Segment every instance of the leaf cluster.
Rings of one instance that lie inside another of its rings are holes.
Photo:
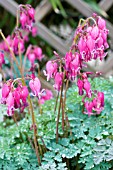
[[[91,80],[92,88],[97,90],[104,91],[105,95],[105,108],[101,114],[96,116],[88,116],[83,114],[83,106],[81,103],[81,96],[78,96],[78,88],[74,85],[70,88],[67,93],[66,106],[66,114],[68,117],[69,125],[65,127],[64,132],[61,125],[62,119],[60,116],[59,129],[59,139],[57,144],[55,139],[56,131],[56,117],[58,113],[54,114],[54,110],[55,100],[47,101],[42,107],[42,114],[39,114],[38,110],[39,109],[35,108],[36,121],[38,126],[38,139],[41,158],[42,162],[39,168],[33,147],[33,132],[31,126],[32,125],[30,116],[27,116],[16,125],[11,123],[11,125],[6,127],[3,122],[1,123],[0,130],[0,169],[9,170],[20,170],[22,169],[27,170],[32,169],[34,170],[38,168],[40,170],[57,170],[61,169],[64,170],[68,169],[75,170],[73,169],[98,170],[105,170],[109,169],[113,167],[113,110],[112,112],[113,104],[113,81],[95,78],[95,80]]]

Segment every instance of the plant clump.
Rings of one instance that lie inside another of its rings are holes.
[[[107,55],[106,50],[109,46],[107,42],[108,28],[107,30],[105,20],[96,14],[93,15],[85,20],[81,19],[75,32],[72,45],[64,57],[60,57],[60,55],[54,50],[55,60],[49,60],[46,65],[46,70],[42,71],[47,78],[48,81],[53,78],[54,82],[53,88],[57,91],[56,101],[52,100],[50,105],[44,105],[45,101],[52,99],[54,94],[48,89],[43,89],[40,81],[41,73],[39,63],[44,57],[42,50],[39,46],[33,45],[29,45],[26,50],[25,44],[28,40],[29,33],[31,32],[33,37],[37,35],[37,28],[34,24],[35,20],[35,10],[29,4],[25,5],[19,5],[17,13],[17,20],[15,29],[12,35],[5,37],[1,29],[0,33],[3,39],[0,45],[0,69],[4,82],[1,89],[2,92],[1,103],[7,107],[7,115],[11,117],[12,116],[16,124],[18,133],[11,137],[8,147],[9,147],[12,155],[8,156],[18,163],[19,168],[15,164],[13,168],[21,169],[28,167],[34,169],[37,167],[36,159],[37,159],[39,168],[46,169],[69,169],[73,167],[78,168],[81,162],[81,168],[85,167],[90,169],[97,165],[95,153],[102,155],[98,150],[94,150],[93,147],[97,148],[96,141],[105,137],[109,138],[108,132],[111,130],[108,130],[107,135],[104,132],[106,127],[102,125],[101,115],[98,119],[98,124],[101,123],[103,130],[99,130],[96,128],[93,135],[93,129],[90,129],[91,124],[89,120],[95,124],[96,116],[104,112],[104,107],[105,99],[104,94],[100,89],[98,90],[91,86],[90,76],[97,77],[102,74],[98,72],[94,73],[89,71],[85,72],[83,70],[84,65],[88,70],[87,62],[98,59],[102,61],[105,57]],[[12,72],[16,72],[13,63],[15,63],[20,75],[15,78],[13,74],[7,81],[2,70],[5,60],[5,55],[8,56],[11,66]],[[18,112],[21,114],[27,112],[24,119],[19,122],[16,119],[15,113]],[[76,88],[74,85],[71,89],[72,101],[68,91],[69,82],[74,82],[76,81]],[[15,156],[11,150],[15,145],[18,151]],[[12,163],[7,161],[7,156],[2,150],[3,157],[8,164]],[[106,159],[102,158],[99,162],[100,163],[104,160],[113,160],[109,155]],[[26,70],[26,63],[28,60],[30,64],[28,70]],[[111,149],[112,141],[109,142],[109,150]],[[9,128],[12,134],[12,128],[16,126],[14,125]],[[35,165],[33,165],[32,154],[34,159]],[[103,163],[102,166],[107,166],[109,164]],[[107,142],[107,138],[104,142],[104,146]],[[20,127],[25,125],[24,130]],[[36,157],[32,152],[34,149]],[[24,30],[28,34],[23,34]],[[38,68],[38,75],[36,69],[36,68]],[[107,154],[111,154],[110,150]],[[106,120],[109,120],[108,116]],[[99,137],[99,131],[101,134]],[[105,149],[101,151],[105,152]],[[38,104],[37,111],[36,108]],[[47,127],[48,133],[46,130]],[[28,143],[29,140],[30,146]],[[98,137],[96,137],[96,133]],[[4,142],[2,142],[3,146]],[[32,148],[31,150],[30,144]]]

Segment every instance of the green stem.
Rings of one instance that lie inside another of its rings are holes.
[[[16,28],[20,27],[19,26],[19,11],[17,9],[16,20]]]

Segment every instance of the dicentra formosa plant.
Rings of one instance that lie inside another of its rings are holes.
[[[79,92],[79,95],[83,96],[83,97],[82,101],[85,108],[86,109],[82,112],[85,114],[91,115],[100,114],[101,112],[104,108],[104,93],[102,92],[98,92],[97,90],[93,91],[91,89],[91,85],[89,81],[88,80],[88,75],[93,74],[92,72],[83,72],[82,68],[83,68],[84,64],[87,67],[86,63],[89,61],[98,59],[103,60],[103,59],[107,54],[105,51],[109,46],[107,42],[108,29],[106,28],[106,24],[105,20],[95,14],[93,14],[93,16],[88,18],[85,20],[81,19],[77,28],[74,36],[72,45],[70,49],[62,59],[56,52],[54,54],[56,55],[57,59],[53,61],[48,61],[46,65],[46,71],[44,71],[45,76],[47,76],[47,81],[53,78],[55,83],[54,88],[58,91],[58,95],[60,91],[60,101],[58,111],[58,113],[56,131],[56,141],[58,141],[58,125],[60,114],[60,110],[62,107],[62,129],[64,129],[64,117],[66,120],[65,105],[66,97],[66,93],[68,85],[68,82],[77,79],[77,84]],[[96,76],[100,74],[99,72],[95,72]]]
[[[106,25],[105,20],[93,13],[93,16],[88,18],[85,20],[81,19],[75,32],[72,45],[70,49],[62,59],[55,51],[54,53],[56,56],[56,60],[48,61],[46,65],[46,71],[44,71],[44,75],[47,76],[47,81],[53,78],[55,83],[54,84],[54,88],[58,91],[58,95],[56,101],[55,109],[56,111],[56,106],[59,101],[58,112],[56,126],[56,142],[58,142],[58,126],[60,117],[60,113],[62,109],[62,129],[64,130],[65,125],[69,124],[67,115],[65,111],[66,99],[66,93],[68,86],[69,81],[77,79],[77,83],[79,95],[83,95],[82,101],[85,109],[82,113],[90,115],[100,114],[104,107],[104,92],[92,91],[90,82],[88,80],[88,75],[93,74],[92,72],[83,72],[82,68],[89,61],[98,59],[102,60],[108,54],[104,51],[108,48],[107,38],[108,32]],[[33,108],[32,101],[30,97],[28,88],[26,84],[26,80],[30,80],[29,82],[29,86],[34,96],[38,97],[40,103],[44,103],[45,100],[49,100],[52,96],[51,92],[47,90],[41,90],[41,84],[39,78],[35,75],[36,59],[40,60],[43,58],[42,51],[40,47],[30,45],[26,51],[25,56],[24,63],[22,60],[22,55],[25,51],[25,43],[28,39],[28,36],[23,36],[21,31],[22,29],[32,33],[34,37],[36,34],[36,27],[33,27],[35,11],[31,6],[27,4],[28,5],[20,5],[17,12],[17,22],[15,30],[12,36],[5,37],[0,29],[0,33],[4,40],[0,45],[1,50],[0,53],[0,69],[5,62],[4,57],[4,53],[7,52],[9,53],[12,61],[16,63],[21,75],[21,77],[14,79],[12,78],[4,83],[2,89],[2,96],[1,103],[7,105],[7,114],[13,117],[15,109],[20,109],[21,112],[23,112],[24,108],[29,106],[32,119],[32,125],[34,132],[34,144],[36,153],[38,160],[39,166],[41,163],[37,141],[37,126],[35,120]],[[27,57],[31,64],[31,68],[30,69],[31,75],[27,74],[26,77],[24,73],[25,69],[24,69],[26,58]],[[17,58],[18,54],[20,59],[20,63],[19,65]],[[19,20],[21,26],[19,28]],[[99,72],[94,74],[99,75]],[[58,98],[60,94],[60,101]]]

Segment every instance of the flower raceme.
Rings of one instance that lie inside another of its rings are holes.
[[[31,31],[33,27],[33,23],[35,22],[34,16],[35,18],[35,12],[34,8],[30,7],[32,6],[28,4],[26,5],[21,5],[19,6],[20,14],[20,22],[23,30],[24,29],[30,31]]]
[[[98,92],[97,97],[92,100],[91,102],[87,101],[85,103],[85,107],[87,111],[88,112],[84,112],[84,113],[89,115],[89,116],[98,113],[96,114],[101,114],[99,113],[103,110],[104,106],[104,93],[102,92]]]
[[[89,25],[90,23],[88,19],[86,21],[83,27],[82,25],[78,26],[78,27],[75,33],[75,37],[77,36],[79,37],[77,42],[76,49],[79,53],[81,59],[86,62],[90,61],[90,60],[99,58],[101,60],[105,57],[107,53],[105,52],[104,52],[109,46],[107,42],[108,29],[107,31],[105,20],[103,19],[99,16],[95,16],[95,18],[92,18],[94,23],[93,25]]]
[[[14,110],[16,109],[20,109],[20,112],[23,112],[24,108],[28,106],[27,99],[29,93],[27,87],[22,85],[21,83],[18,83],[18,87],[16,88],[14,87],[13,82],[9,81],[5,83],[2,88],[2,97],[1,102],[2,104],[6,104],[8,109],[7,108],[7,113],[10,117],[11,116],[14,114]]]
[[[18,27],[19,25],[18,21],[19,17],[17,20],[17,25],[15,29],[13,34],[10,36],[10,35],[0,43],[0,50],[1,48],[0,55],[0,68],[5,63],[4,58],[4,52],[9,53],[10,53],[10,58],[11,56],[13,60],[15,54],[15,59],[19,54],[21,65],[22,63],[25,67],[25,59],[23,64],[22,55],[25,51],[25,43],[29,40],[27,35],[31,32],[33,37],[37,35],[37,27],[33,26],[35,14],[35,12],[31,5],[26,4],[28,5],[20,5],[19,8],[18,14],[20,14],[20,22],[21,28]],[[14,114],[15,109],[20,109],[20,113],[24,111],[24,108],[28,106],[27,99],[29,92],[27,86],[23,86],[21,82],[23,78],[24,75],[22,75],[22,78],[20,81],[16,80],[16,88],[15,85],[15,80],[10,80],[5,83],[4,84],[2,88],[2,97],[1,102],[2,104],[6,104],[8,109],[7,112],[10,117]],[[27,49],[25,54],[28,60],[30,61],[31,65],[30,72],[32,72],[32,76],[24,77],[26,80],[26,78],[30,78],[31,79],[29,82],[29,86],[34,96],[38,97],[41,101],[40,103],[45,103],[43,102],[52,98],[52,92],[46,89],[47,90],[41,90],[41,85],[40,81],[35,75],[36,60],[37,60],[41,61],[44,56],[42,53],[42,49],[41,48],[37,46],[29,45]],[[25,30],[28,34],[22,35],[22,33],[21,29]]]
[[[27,49],[26,54],[28,58],[28,59],[30,62],[32,66],[33,66],[37,58],[40,62],[44,56],[42,53],[42,49],[40,47],[36,46],[29,45]]]
[[[60,58],[58,54],[54,53],[58,59],[54,61],[48,61],[46,65],[46,71],[44,71],[45,76],[47,76],[47,81],[53,78],[55,83],[54,84],[54,88],[58,91],[60,91],[60,89],[65,80],[69,80],[72,81],[78,79],[77,81],[77,85],[79,90],[79,95],[84,95],[83,99],[84,107],[85,105],[86,110],[85,115],[86,113],[89,115],[96,114],[96,111],[98,115],[103,109],[104,107],[104,95],[102,92],[98,92],[94,93],[91,89],[91,85],[88,79],[88,74],[94,74],[89,72],[83,73],[82,74],[82,69],[84,65],[86,67],[85,63],[89,61],[98,59],[102,61],[107,54],[105,51],[109,46],[107,42],[107,36],[109,32],[106,27],[106,23],[105,20],[95,14],[92,15],[94,16],[87,18],[87,19],[83,21],[83,23],[80,22],[77,28],[74,36],[73,43],[70,49],[63,58]],[[84,99],[86,100],[86,98],[90,98],[91,102],[88,101],[84,101]],[[66,75],[64,77],[64,79],[62,75]]]
[[[21,113],[25,110],[24,109],[28,106],[28,104],[27,100],[29,93],[27,86],[23,86],[21,82],[19,81],[17,81],[16,86],[15,88],[15,81],[9,80],[7,82],[3,84],[2,91],[2,93],[1,104],[5,104],[7,107],[7,112],[8,116],[12,116],[14,113],[15,109],[19,109]],[[31,76],[31,80],[29,82],[29,86],[34,96],[38,97],[38,102],[43,105],[46,100],[50,100],[53,96],[52,92],[51,91],[47,89],[42,89],[41,91],[41,85],[40,81],[37,77],[33,76]]]

